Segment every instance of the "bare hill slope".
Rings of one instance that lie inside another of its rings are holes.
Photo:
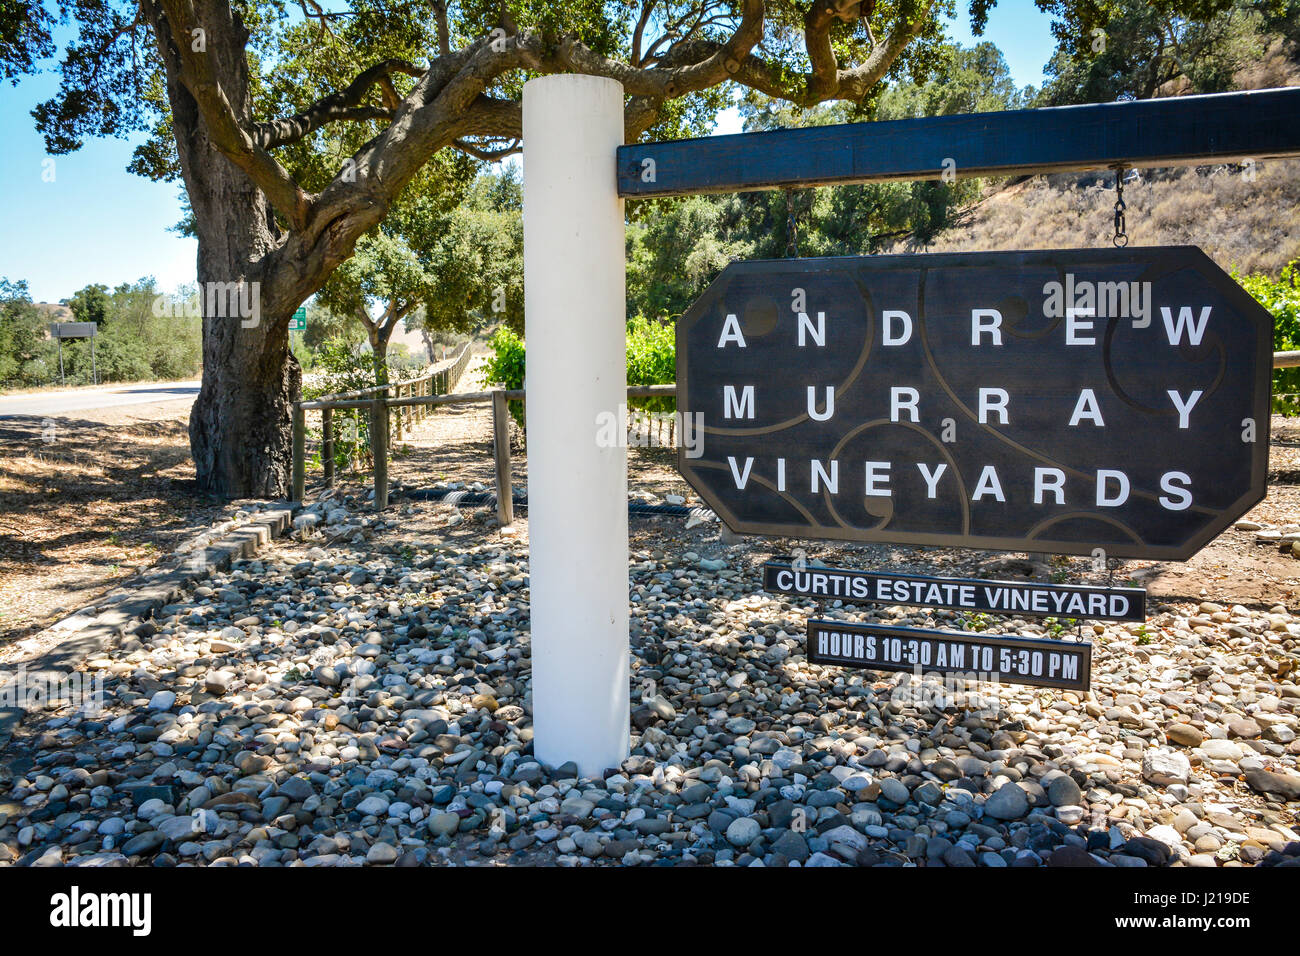
[[[1217,166],[1143,171],[1141,180],[1125,184],[1127,231],[1132,245],[1197,244],[1224,268],[1275,274],[1284,264],[1300,256],[1300,160],[1260,161],[1252,167]],[[1008,185],[992,186],[983,201],[967,210],[957,226],[946,231],[923,250],[901,241],[885,251],[970,251],[1109,246],[1113,235],[1114,176],[1112,172],[1038,176]]]

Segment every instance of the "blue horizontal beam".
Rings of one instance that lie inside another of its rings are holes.
[[[1300,156],[1300,86],[1267,90],[778,130],[623,146],[617,154],[618,191],[622,197],[649,197],[898,180],[935,180],[949,167],[957,177],[998,176],[1104,169],[1120,164],[1140,168]]]

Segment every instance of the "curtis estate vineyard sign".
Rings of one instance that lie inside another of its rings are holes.
[[[677,324],[678,407],[702,417],[702,455],[679,454],[679,470],[729,527],[741,533],[996,549],[1184,560],[1262,499],[1266,489],[1273,318],[1195,247],[1138,248],[737,262],[728,267]]]

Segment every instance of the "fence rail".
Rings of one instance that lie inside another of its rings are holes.
[[[1273,365],[1274,369],[1279,369],[1296,367],[1300,367],[1300,351],[1287,351],[1274,353],[1273,358]]]
[[[323,460],[325,467],[325,485],[332,486],[334,481],[330,416],[334,409],[372,409],[372,448],[375,460],[374,480],[375,508],[380,509],[387,507],[387,442],[389,415],[391,409],[407,409],[424,409],[453,404],[492,403],[493,434],[498,516],[503,527],[513,522],[513,507],[507,406],[510,401],[526,401],[525,389],[492,389],[474,392],[445,394],[411,394],[389,398],[383,395],[365,400],[353,398],[350,392],[295,404],[294,417],[293,498],[301,501],[305,493],[305,452],[303,415],[306,410],[321,410],[323,417]],[[676,397],[676,384],[627,386],[627,398]],[[1273,365],[1274,369],[1300,367],[1300,351],[1274,352]],[[449,361],[449,368],[461,367],[450,380],[454,386],[467,363],[468,345],[459,357]]]

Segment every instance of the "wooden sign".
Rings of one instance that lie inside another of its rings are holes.
[[[843,602],[847,604],[882,604],[1014,615],[1140,622],[1145,620],[1145,589],[1066,585],[884,573],[825,567],[798,567],[788,562],[770,561],[764,564],[764,590]]]
[[[1032,685],[1084,691],[1089,689],[1092,644],[994,634],[957,632],[849,622],[809,620],[806,652],[809,663],[857,667],[875,671],[954,675],[962,679]]]
[[[732,530],[742,533],[896,543],[1181,560],[1189,557],[1258,502],[1266,490],[1273,318],[1196,247],[1144,248],[756,261],[730,264],[677,324],[677,407],[700,426],[700,440],[678,450],[681,474]]]

